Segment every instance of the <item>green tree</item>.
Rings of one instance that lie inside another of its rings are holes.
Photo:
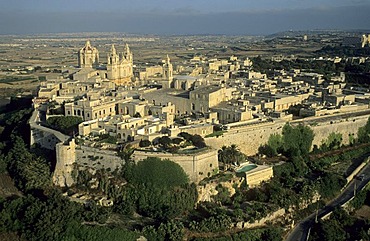
[[[204,140],[201,136],[196,134],[197,135],[193,135],[190,139],[194,146],[199,147],[197,148],[202,148],[206,147],[205,141]]]
[[[139,184],[148,184],[160,187],[171,187],[180,186],[184,184],[188,183],[189,180],[186,173],[184,171],[178,164],[167,159],[163,160],[159,158],[154,157],[150,157],[138,162],[133,168],[133,176],[131,180],[128,180],[132,183]]]
[[[159,138],[158,142],[163,146],[163,148],[167,149],[170,145],[171,143],[172,145],[172,141],[171,138],[170,138],[167,136],[161,136],[163,137]]]
[[[79,133],[78,132],[78,125],[82,122],[83,122],[82,118],[77,116],[54,116],[47,119],[46,124],[52,128],[57,130],[67,135],[71,135]]]
[[[149,147],[151,145],[151,141],[147,140],[140,140],[139,146],[142,147]]]
[[[271,134],[268,141],[266,145],[261,146],[259,149],[259,153],[267,155],[269,157],[271,157],[275,156],[282,151],[284,142],[283,141],[283,137],[279,134]]]
[[[51,176],[49,163],[43,158],[37,157],[28,151],[25,144],[21,138],[16,136],[13,140],[13,146],[7,155],[8,169],[16,184],[21,190],[25,191],[29,191],[33,189],[43,189],[51,185]]]
[[[218,160],[224,164],[224,170],[227,170],[230,166],[232,164],[239,164],[244,161],[245,161],[246,157],[243,153],[239,151],[239,150],[235,144],[230,145],[232,146],[223,146],[218,152]]]
[[[326,151],[338,149],[341,147],[342,139],[342,135],[343,134],[339,133],[331,132],[325,141],[324,139],[321,144],[320,149],[325,152]]]
[[[365,125],[365,126],[359,128],[358,133],[358,141],[361,143],[366,143],[370,142],[370,116],[366,124]]]
[[[295,127],[294,127],[287,123],[283,128],[283,143],[284,151],[288,157],[304,155],[302,156],[307,156],[311,148],[314,137],[314,134],[312,129],[311,129],[307,126],[299,125]]]

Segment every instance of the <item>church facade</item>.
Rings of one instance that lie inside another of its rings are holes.
[[[113,82],[117,85],[126,85],[130,84],[133,77],[133,55],[128,45],[124,46],[124,51],[122,54],[118,54],[113,44],[110,51],[107,55],[108,63],[105,65],[101,65],[99,62],[99,52],[96,48],[91,46],[90,41],[87,41],[84,47],[78,51],[78,66],[81,70],[76,74],[74,75],[74,79],[82,80],[86,80],[96,76],[107,79]]]
[[[134,77],[133,60],[133,55],[127,43],[120,54],[116,49],[114,45],[112,45],[110,50],[107,55],[107,63],[102,65],[99,61],[99,50],[91,45],[90,41],[87,41],[84,47],[81,48],[78,52],[78,67],[81,69],[73,75],[73,80],[84,81],[102,79],[107,79],[119,86],[131,85],[133,80],[145,81],[152,80],[161,83],[163,88],[169,88],[173,87],[173,66],[168,56],[163,62],[163,66],[155,66],[147,69],[155,69],[155,71],[147,71],[141,72]],[[160,75],[159,79],[152,75],[159,73]]]

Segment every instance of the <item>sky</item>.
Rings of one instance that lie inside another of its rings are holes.
[[[69,32],[119,32],[145,34],[215,34],[238,35],[265,35],[288,30],[337,29],[370,29],[370,0],[0,0],[1,7],[0,12],[0,34],[23,34]]]

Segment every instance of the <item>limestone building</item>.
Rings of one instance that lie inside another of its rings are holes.
[[[363,49],[366,45],[370,46],[370,34],[366,36],[365,33],[363,36],[362,34],[361,41],[361,46]]]
[[[113,44],[110,51],[107,55],[108,60],[106,66],[100,65],[99,60],[99,52],[96,48],[91,46],[90,41],[87,41],[84,47],[79,50],[78,55],[78,65],[81,70],[74,74],[73,77],[74,80],[81,80],[85,81],[99,77],[100,78],[107,79],[113,82],[117,85],[126,85],[130,83],[133,76],[133,55],[128,45],[124,46],[124,51],[122,54],[118,54]]]
[[[85,121],[102,118],[112,115],[116,114],[116,104],[122,100],[117,100],[113,98],[105,97],[100,97],[102,98],[92,100],[84,98],[70,103],[65,103],[65,116],[79,116]]]
[[[113,81],[114,83],[118,85],[122,85],[131,81],[131,79],[133,76],[133,55],[130,50],[129,46],[126,44],[124,51],[121,56],[117,53],[115,48],[113,44],[110,51],[110,52],[107,57],[108,61],[107,66],[107,77],[108,79]]]
[[[168,54],[165,63],[163,65],[163,80],[164,78],[162,85],[163,88],[170,88],[174,86],[172,86],[173,76],[173,65],[171,63]]]
[[[99,66],[99,52],[96,48],[91,46],[90,41],[87,41],[84,47],[79,50],[78,55],[78,66],[81,68],[95,68]]]

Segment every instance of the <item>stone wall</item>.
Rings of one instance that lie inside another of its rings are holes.
[[[42,147],[50,150],[54,150],[57,143],[63,142],[67,141],[70,137],[61,133],[61,132],[42,126],[39,124],[40,120],[40,113],[38,109],[35,109],[32,114],[31,118],[29,119],[30,131],[30,145],[38,144]]]
[[[243,229],[247,229],[265,226],[269,223],[275,221],[279,218],[285,216],[285,209],[280,209],[272,213],[261,219],[254,222],[238,222],[233,225],[237,228]]]
[[[74,139],[67,143],[68,144],[60,143],[56,144],[56,161],[57,159],[55,170],[53,176],[53,183],[56,185],[63,187],[67,186],[71,186],[74,182],[73,178],[72,177],[72,172],[76,158],[76,147]]]
[[[205,138],[206,144],[216,149],[220,149],[224,145],[228,146],[235,143],[242,152],[248,155],[254,155],[258,153],[258,148],[262,145],[266,144],[271,134],[277,133],[282,134],[282,128],[286,122],[278,120],[274,122],[236,127],[232,128],[221,136],[215,137]],[[349,136],[351,135],[356,138],[357,134],[358,128],[365,125],[370,115],[366,113],[366,115],[345,118],[341,118],[341,116],[334,116],[330,118],[325,117],[321,118],[315,117],[309,118],[305,118],[304,121],[290,121],[292,125],[304,124],[309,125],[313,129],[315,136],[312,144],[320,146],[322,140],[326,139],[331,132],[341,133],[343,138],[342,144],[349,144],[350,139]]]
[[[134,151],[133,158],[136,162],[144,159],[148,157],[157,157],[163,159],[168,159],[180,165],[188,175],[190,181],[194,182],[198,182],[204,178],[212,174],[213,170],[218,169],[218,159],[217,154],[218,154],[217,150],[209,149],[200,152],[185,154],[175,154],[160,152],[156,152]]]
[[[248,155],[254,155],[258,152],[258,148],[263,144],[267,143],[270,135],[274,133],[278,133],[281,134],[282,128],[286,122],[277,122],[273,123],[271,122],[258,125],[250,125],[232,128],[222,135],[223,136],[206,138],[205,139],[206,144],[216,149],[221,149],[222,146],[229,146],[232,144],[236,144],[240,150],[244,153]]]
[[[197,186],[198,198],[197,203],[202,202],[210,202],[214,201],[212,197],[218,194],[217,188],[219,184],[220,185],[228,190],[229,194],[230,197],[234,195],[236,192],[236,188],[238,188],[238,190],[245,179],[244,177],[240,177],[234,176],[229,180],[225,181],[221,181],[217,180],[218,179],[208,181],[206,184]]]
[[[76,149],[76,163],[80,166],[90,167],[96,169],[109,169],[113,171],[118,168],[120,168],[124,161],[118,156],[116,151],[108,150],[102,150],[102,149],[83,146],[80,146],[80,147]]]
[[[331,132],[341,133],[343,138],[342,143],[345,144],[349,144],[350,139],[349,136],[351,135],[357,138],[357,133],[359,128],[365,125],[370,115],[364,115],[366,116],[361,116],[344,119],[337,119],[319,123],[315,126],[311,126],[315,134],[313,145],[320,145],[322,140],[326,139]]]

